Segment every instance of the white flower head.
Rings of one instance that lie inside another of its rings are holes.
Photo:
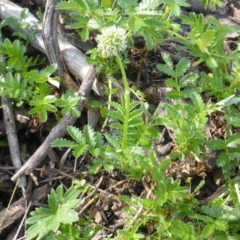
[[[126,33],[126,31],[122,28],[117,27],[114,25],[112,26],[103,28],[101,31],[101,34],[97,35],[97,37],[96,39],[98,43],[98,48],[102,56],[103,57],[107,58],[108,57],[115,56],[120,52],[125,50],[127,46]]]

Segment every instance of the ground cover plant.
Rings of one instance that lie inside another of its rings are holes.
[[[52,140],[48,149],[59,155],[52,168],[45,159],[31,177],[37,185],[46,183],[50,190],[44,206],[40,206],[30,198],[30,210],[26,212],[24,234],[27,239],[174,239],[240,239],[239,219],[240,215],[239,170],[240,140],[239,101],[239,74],[240,64],[238,24],[223,25],[214,14],[222,9],[230,9],[235,1],[221,2],[216,0],[202,1],[203,6],[209,7],[211,16],[187,11],[192,6],[185,0],[144,0],[139,2],[135,0],[99,1],[65,0],[60,2],[53,7],[60,12],[65,32],[74,33],[78,40],[92,45],[85,52],[89,64],[95,66],[99,82],[104,86],[105,95],[100,97],[93,93],[88,94],[85,111],[80,111],[78,103],[87,96],[63,88],[58,78],[53,76],[58,66],[41,60],[35,56],[30,58],[27,49],[34,36],[26,36],[15,32],[15,37],[1,37],[0,50],[2,61],[0,67],[0,96],[10,100],[15,109],[27,109],[31,124],[26,125],[28,138],[45,136],[47,122],[54,121],[52,128],[63,120],[68,114],[78,119],[75,124],[68,124],[65,129],[66,135]],[[100,114],[96,124],[91,124],[91,110]],[[12,18],[1,22],[2,33],[8,24],[16,24]],[[27,16],[27,9],[21,13],[22,23]],[[19,141],[20,149],[24,152],[24,146],[30,145]],[[236,2],[235,11],[240,11]],[[27,148],[26,155],[31,151]],[[33,124],[37,125],[33,131]]]

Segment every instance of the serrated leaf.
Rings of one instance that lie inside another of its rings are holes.
[[[155,9],[160,5],[161,1],[162,0],[143,0],[139,3],[138,10],[148,9],[146,10],[153,10]]]
[[[180,90],[171,90],[167,95],[168,98],[171,99],[178,99],[182,97],[181,92],[178,91]]]
[[[183,75],[190,67],[190,60],[189,60],[186,58],[182,58],[176,66],[176,73],[177,77],[179,77]]]
[[[227,140],[227,147],[239,147],[240,141],[240,133],[238,133],[234,134],[235,135],[229,137]]]
[[[82,116],[81,115],[80,111],[73,107],[73,109],[72,107],[70,111],[73,116],[78,118],[78,117]],[[67,112],[68,112],[68,111],[67,110]]]
[[[45,104],[44,107],[45,110],[52,112],[57,112],[58,109],[54,106],[50,104]]]
[[[49,65],[40,71],[40,75],[44,75],[42,76],[48,77],[54,73],[55,72],[57,68],[57,64],[52,64],[50,65]]]
[[[202,206],[201,208],[204,213],[214,218],[219,218],[222,214],[222,210],[220,208],[213,206],[209,207],[211,206]]]
[[[179,88],[179,86],[177,82],[173,79],[167,79],[166,82],[166,84],[168,87]]]
[[[73,156],[76,158],[80,157],[84,153],[86,149],[86,145],[78,145],[74,148],[73,152]]]
[[[218,63],[216,59],[212,57],[208,57],[206,60],[207,65],[214,69],[215,68],[219,67],[218,66]]]
[[[127,9],[131,7],[137,6],[138,2],[137,0],[118,0],[117,3],[118,5],[124,9]]]
[[[129,117],[128,121],[130,121],[134,118],[141,118],[142,121],[142,119],[141,115],[143,114],[143,110],[140,108],[141,109],[136,109],[132,111],[129,113]]]
[[[140,101],[132,101],[130,104],[130,108],[129,106],[130,110],[136,109],[135,108],[140,105],[139,102]]]
[[[114,170],[114,165],[112,164],[103,164],[104,169],[108,172],[110,172]]]
[[[115,109],[121,114],[124,116],[125,115],[124,111],[125,112],[123,107],[121,107],[123,106],[115,102],[109,102],[109,105]]]
[[[103,149],[104,147],[104,142],[103,135],[101,133],[97,132],[96,137],[96,147],[100,149]]]
[[[86,5],[85,1],[77,0],[69,2],[61,2],[57,4],[56,9],[68,11],[72,11],[79,12],[83,15],[85,15],[87,9],[87,5]]]
[[[121,121],[123,123],[125,119],[124,115],[122,115],[122,113],[115,111],[111,111],[111,109],[108,113],[108,116],[113,119]]]
[[[214,222],[214,226],[216,230],[217,229],[221,231],[226,231],[228,229],[228,225],[227,222],[219,219],[218,219]]]
[[[208,224],[203,228],[202,233],[201,233],[204,238],[204,239],[212,235],[215,229],[214,226],[214,224]]]
[[[77,144],[75,142],[65,139],[61,138],[57,138],[59,139],[54,140],[51,145],[53,147],[59,147],[74,148]]]
[[[143,19],[139,17],[133,16],[134,17],[130,17],[128,21],[129,28],[131,29],[133,33],[135,33],[140,30],[144,23]]]
[[[76,127],[74,126],[68,126],[67,129],[67,131],[73,140],[79,144],[83,146],[86,144],[86,139],[82,132]]]
[[[213,150],[219,150],[224,149],[226,148],[226,144],[224,140],[218,139],[214,139],[216,140],[209,141],[207,144],[208,148],[212,149]]]
[[[159,71],[164,73],[169,76],[174,77],[175,77],[175,71],[172,69],[171,69],[167,66],[163,64],[159,64],[158,63],[157,68]]]
[[[104,135],[109,143],[114,147],[116,151],[121,151],[121,147],[118,140],[109,134],[105,133],[107,134],[104,134]]]
[[[80,34],[82,41],[84,41],[84,42],[88,40],[89,36],[89,32],[88,28],[84,28],[84,30],[83,28]]]
[[[84,129],[83,130],[84,135],[86,139],[86,142],[90,147],[94,148],[96,145],[96,133],[92,127],[88,125],[85,125]]]
[[[141,118],[132,118],[132,119],[128,121],[128,127],[131,128],[132,126],[132,128],[136,127],[140,125],[144,125],[143,119]],[[129,133],[130,135],[130,132]]]
[[[60,226],[60,224],[71,224],[74,222],[78,221],[78,213],[72,209],[79,204],[80,200],[76,199],[81,191],[77,189],[71,188],[63,195],[63,188],[61,184],[56,190],[52,190],[48,198],[51,209],[42,208],[38,208],[34,211],[30,213],[31,217],[27,219],[26,224],[31,225],[27,230],[27,239],[30,240],[38,236],[40,238],[50,231],[56,232]]]
[[[223,152],[222,154],[221,152],[217,158],[217,164],[219,167],[223,167],[228,164],[229,164],[229,157],[226,152]]]
[[[205,108],[206,108],[202,98],[200,94],[196,92],[192,92],[191,97],[192,100],[195,107],[197,111],[197,112],[201,112],[205,110]]]
[[[151,35],[147,30],[146,28],[143,32],[142,30],[143,37],[145,38],[146,44],[148,50],[152,50],[154,46],[153,40]]]
[[[101,27],[98,22],[97,20],[93,19],[89,19],[87,26],[88,29],[100,29]]]

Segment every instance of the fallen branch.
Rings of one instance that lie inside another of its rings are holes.
[[[4,123],[6,130],[8,141],[11,157],[12,162],[14,167],[19,168],[22,166],[21,158],[20,153],[18,141],[16,127],[15,122],[15,118],[13,112],[12,106],[10,100],[4,97],[1,97],[2,105],[4,116]],[[27,183],[25,176],[19,180],[19,187],[21,187],[23,191],[24,194],[25,190]],[[25,196],[25,194],[22,195]]]
[[[72,80],[68,73],[62,57],[61,52],[59,47],[57,31],[57,26],[59,22],[59,12],[55,10],[56,5],[58,1],[59,0],[52,0],[46,2],[42,28],[42,35],[45,47],[49,62],[52,64],[56,64],[57,66],[57,75],[60,77],[61,83],[66,89],[69,89],[73,91],[77,88],[77,84]]]

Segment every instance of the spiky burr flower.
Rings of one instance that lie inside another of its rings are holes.
[[[113,56],[115,56],[120,52],[125,50],[127,46],[126,33],[126,32],[123,28],[117,27],[114,25],[112,26],[103,28],[101,31],[101,34],[97,35],[97,37],[96,39],[98,43],[98,48],[100,53],[102,57],[107,58]]]

